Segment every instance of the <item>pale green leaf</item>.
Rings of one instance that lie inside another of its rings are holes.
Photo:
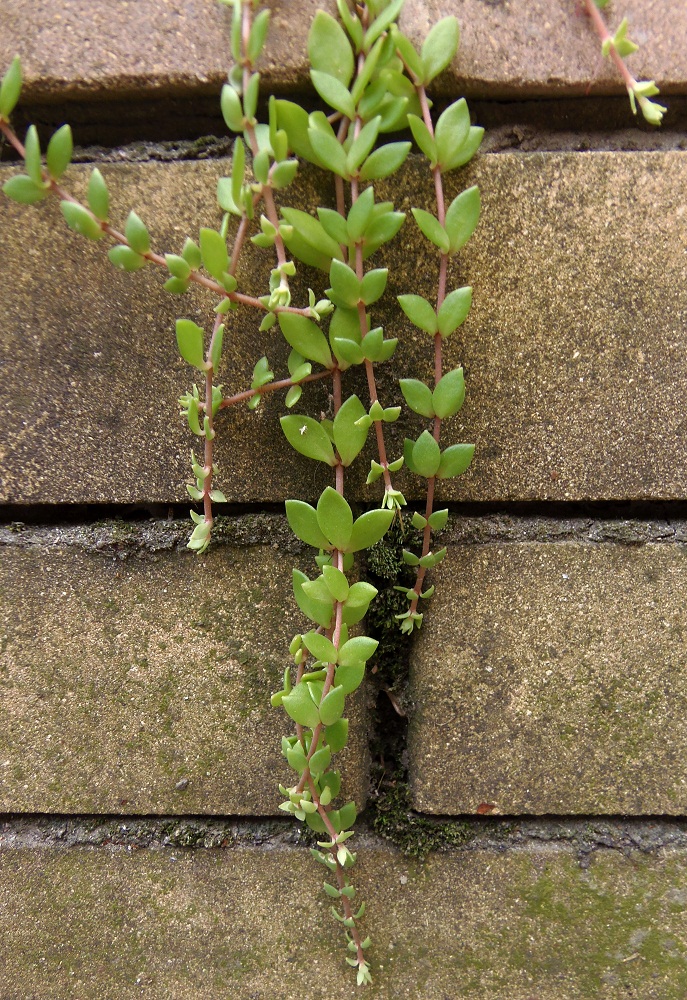
[[[287,439],[295,450],[306,457],[323,462],[331,466],[336,465],[336,460],[330,439],[319,422],[310,417],[291,414],[280,418],[281,427]]]

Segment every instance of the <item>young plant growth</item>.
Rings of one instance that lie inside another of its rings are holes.
[[[93,168],[83,204],[62,185],[72,157],[72,135],[66,124],[52,136],[43,159],[36,128],[31,125],[22,144],[9,121],[20,95],[21,66],[15,58],[0,87],[0,129],[24,162],[24,169],[3,185],[6,196],[29,205],[56,194],[68,226],[90,240],[110,242],[109,258],[116,267],[133,272],[152,264],[163,271],[166,291],[182,296],[193,282],[213,291],[218,299],[209,333],[187,317],[176,320],[176,337],[181,356],[198,374],[196,383],[180,397],[181,409],[201,449],[192,451],[191,514],[194,524],[188,547],[202,554],[209,546],[214,521],[213,504],[226,499],[218,487],[213,451],[224,408],[243,403],[253,410],[283,390],[287,413],[280,418],[284,436],[300,455],[330,467],[332,479],[314,506],[298,498],[286,501],[286,517],[296,536],[316,551],[313,576],[293,570],[294,598],[308,625],[290,640],[292,663],[271,703],[283,709],[296,729],[281,745],[294,776],[293,785],[281,788],[282,809],[320,834],[313,856],[326,870],[325,890],[346,937],[348,963],[356,969],[358,985],[370,982],[369,939],[361,927],[366,905],[358,902],[351,876],[356,857],[350,846],[357,806],[339,799],[341,781],[332,759],[347,743],[346,698],[359,688],[378,642],[352,629],[363,620],[377,592],[370,583],[350,577],[356,554],[379,542],[406,502],[392,479],[403,464],[428,485],[424,512],[412,514],[412,523],[421,533],[421,552],[404,552],[405,562],[416,570],[414,587],[401,587],[409,605],[398,617],[403,633],[422,626],[422,608],[435,588],[425,586],[426,573],[441,561],[446,550],[433,548],[432,533],[444,527],[449,511],[434,509],[436,481],[461,475],[472,461],[473,444],[442,444],[444,426],[463,406],[465,387],[462,368],[444,371],[443,344],[468,317],[472,289],[448,287],[448,260],[466,244],[479,221],[479,189],[471,186],[446,205],[443,175],[467,163],[479,148],[483,130],[472,126],[464,99],[450,104],[434,123],[427,88],[454,58],[460,38],[456,18],[446,17],[431,30],[419,52],[397,26],[404,0],[371,0],[354,8],[338,0],[340,22],[318,10],[307,38],[312,84],[329,111],[308,112],[295,103],[270,97],[266,123],[257,120],[260,74],[256,67],[267,36],[270,13],[250,0],[221,0],[233,8],[231,47],[234,64],[220,97],[224,121],[236,137],[229,175],[218,181],[217,198],[223,214],[219,227],[201,227],[197,241],[189,236],[177,253],[154,251],[146,225],[133,210],[119,229],[111,219],[106,178]],[[384,427],[398,419],[402,406],[379,397],[376,368],[393,356],[398,341],[374,322],[374,310],[387,288],[388,269],[367,263],[400,231],[406,217],[376,195],[375,182],[397,172],[410,152],[411,142],[383,138],[408,128],[428,162],[434,185],[436,204],[411,209],[416,226],[436,252],[437,290],[433,302],[412,293],[398,296],[400,307],[433,351],[434,376],[430,386],[409,374],[399,382],[404,403],[429,423],[417,439],[406,439],[403,456],[388,454]],[[261,331],[279,330],[289,345],[288,374],[277,379],[266,356],[256,361],[251,388],[227,398],[216,381],[219,368],[233,363],[224,335],[238,309],[255,311]],[[307,213],[280,203],[304,160],[332,175],[334,203]],[[358,459],[371,431],[377,448],[367,480],[382,485],[380,506],[355,516],[346,495],[348,468]],[[247,238],[273,256],[268,288],[257,298],[242,291],[241,252]],[[331,382],[333,419],[310,414],[300,405],[309,383],[322,378]],[[307,303],[293,304],[291,284],[298,262],[325,274],[322,292],[309,291]],[[363,400],[346,389],[348,371],[363,369],[368,397]]]
[[[603,56],[611,59],[624,82],[629,96],[632,111],[636,116],[638,103],[643,116],[648,123],[657,126],[661,124],[663,115],[668,108],[650,99],[660,93],[654,81],[638,81],[633,77],[624,60],[628,56],[637,51],[639,46],[628,37],[628,18],[623,19],[612,36],[600,12],[609,5],[610,0],[585,0],[586,10],[601,41],[601,49]]]

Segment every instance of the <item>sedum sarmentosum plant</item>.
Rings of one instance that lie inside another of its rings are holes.
[[[427,482],[426,510],[411,517],[422,534],[421,553],[405,552],[405,561],[416,568],[416,585],[405,589],[409,609],[398,616],[404,633],[422,625],[420,606],[434,591],[423,588],[426,572],[441,561],[446,549],[432,550],[432,532],[445,526],[448,510],[434,510],[435,482],[460,475],[471,464],[473,444],[440,445],[442,424],[460,410],[466,393],[462,368],[443,371],[442,345],[465,320],[471,305],[471,288],[447,289],[448,260],[470,239],[480,216],[479,190],[473,186],[445,205],[443,175],[469,161],[480,145],[483,129],[472,127],[464,99],[451,104],[433,124],[427,88],[456,54],[460,33],[455,17],[445,18],[432,29],[419,53],[396,25],[404,0],[372,0],[353,9],[337,0],[341,22],[318,10],[308,40],[312,84],[331,112],[308,112],[292,102],[270,98],[267,123],[256,121],[260,76],[255,67],[265,43],[270,14],[252,2],[221,0],[233,8],[231,47],[234,64],[220,99],[228,129],[236,133],[230,174],[218,182],[217,199],[224,214],[219,228],[201,228],[197,242],[188,237],[178,254],[153,251],[146,224],[132,210],[120,231],[110,220],[107,180],[97,168],[91,172],[85,205],[61,185],[72,156],[72,133],[66,124],[51,137],[43,163],[37,130],[31,126],[22,145],[9,121],[20,94],[22,68],[15,58],[0,87],[0,129],[23,160],[25,171],[5,182],[4,194],[29,205],[56,194],[68,226],[92,241],[109,240],[111,263],[127,272],[154,264],[166,273],[165,290],[181,295],[195,282],[216,293],[215,317],[210,335],[186,317],[176,321],[179,354],[201,377],[179,400],[191,431],[202,443],[202,457],[192,452],[191,499],[200,506],[188,546],[200,554],[209,547],[213,523],[213,503],[226,499],[216,485],[213,445],[222,409],[244,402],[254,410],[271,394],[284,390],[286,410],[293,411],[310,381],[331,379],[333,420],[290,411],[280,419],[283,433],[298,454],[331,467],[332,479],[314,506],[296,498],[286,502],[287,520],[297,537],[316,551],[314,576],[293,570],[293,595],[310,627],[290,640],[294,668],[284,670],[282,689],[271,698],[296,726],[294,735],[283,738],[282,752],[296,776],[292,787],[280,786],[283,809],[321,835],[313,855],[326,870],[325,890],[347,939],[347,962],[356,969],[358,985],[371,982],[367,953],[370,940],[361,927],[365,905],[356,901],[351,872],[357,856],[350,848],[356,804],[339,800],[340,775],[331,762],[347,743],[346,698],[359,687],[378,642],[349,630],[363,620],[377,590],[364,580],[350,581],[355,555],[378,542],[406,502],[391,478],[404,465]],[[413,208],[415,223],[437,252],[437,301],[410,294],[399,296],[400,307],[414,326],[428,335],[434,357],[433,385],[408,376],[399,383],[406,405],[430,423],[416,440],[406,439],[403,456],[389,457],[383,428],[398,418],[402,407],[379,400],[375,367],[393,356],[397,341],[373,322],[373,308],[386,291],[388,271],[367,262],[398,233],[406,218],[390,202],[377,200],[373,183],[394,173],[408,157],[411,141],[384,141],[383,135],[408,128],[429,163],[437,198],[433,210]],[[215,378],[221,364],[232,364],[224,333],[239,307],[261,313],[260,331],[278,328],[289,345],[288,376],[276,379],[266,356],[256,361],[251,388],[227,398]],[[298,172],[301,159],[333,175],[333,207],[319,206],[313,214],[276,203]],[[347,470],[361,453],[371,429],[377,446],[367,482],[382,481],[381,506],[355,516],[345,495]],[[255,298],[241,291],[240,253],[247,238],[273,256],[268,290]],[[299,261],[325,274],[323,292],[309,291],[307,304],[293,305],[290,283]],[[363,367],[369,396],[365,401],[343,390],[347,371]]]
[[[666,107],[650,99],[660,93],[654,81],[637,81],[632,75],[624,62],[625,58],[638,50],[639,46],[629,38],[627,33],[629,26],[627,18],[623,19],[612,36],[600,12],[609,5],[610,0],[585,0],[586,10],[601,41],[601,49],[603,56],[611,59],[624,82],[628,93],[633,114],[637,115],[637,103],[647,123],[657,126],[661,125],[663,114],[667,111]]]

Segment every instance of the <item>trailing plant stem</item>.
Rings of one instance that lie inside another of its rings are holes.
[[[444,227],[446,218],[445,198],[441,166],[437,163],[432,169],[434,182],[438,221]],[[439,258],[439,268],[436,309],[438,313],[445,299],[449,254],[441,252]],[[435,132],[425,86],[416,82],[416,88],[422,112],[423,121],[433,139]],[[443,370],[442,345],[442,336],[438,331],[434,336],[434,381],[436,386],[442,378]],[[418,564],[416,571],[416,578],[413,598],[409,608],[411,614],[416,613],[427,568]],[[428,521],[433,511],[436,476],[428,478],[425,511],[424,517]],[[428,523],[424,526],[421,558],[427,556],[431,550],[431,527]],[[433,423],[433,436],[438,445],[440,440],[442,419],[435,415]]]
[[[320,380],[324,378],[331,377],[335,369],[325,369],[325,370],[309,374],[301,379],[297,382],[290,378],[286,378],[272,382],[262,386],[258,389],[253,389],[245,390],[232,396],[224,398],[221,402],[219,408],[222,409],[248,400],[256,395],[262,395],[282,389],[286,389],[309,382]]]
[[[280,269],[287,263],[286,251],[279,229],[280,223],[273,195],[272,185],[268,183],[261,186],[261,191],[267,217],[275,230],[275,240],[274,245]],[[242,7],[242,48],[244,56],[243,67],[243,92],[245,95],[254,66],[248,55],[248,49],[252,20],[252,3],[245,3]],[[259,149],[253,121],[246,119],[245,128],[253,157],[257,156]],[[281,282],[284,287],[288,288],[288,278],[282,273]]]
[[[613,43],[613,39],[599,10],[593,0],[585,0],[585,8],[602,43],[608,43],[610,56],[625,84],[628,92],[632,93],[638,82],[631,74],[622,58],[617,51]]]
[[[211,526],[213,525],[212,502],[211,496],[213,473],[213,453],[214,437],[212,403],[214,370],[211,365],[206,372],[205,393],[205,413],[208,431],[205,436],[204,460],[203,503],[205,522]],[[207,361],[210,362],[215,340],[222,322],[222,315],[216,315],[213,330],[207,354]]]
[[[279,306],[271,310],[258,298],[237,291],[229,293],[217,282],[193,270],[187,279],[213,292],[223,298],[227,298],[234,302],[256,308],[264,312],[273,311],[277,314],[283,312],[306,316],[310,315],[309,309],[290,306]],[[60,185],[52,178],[44,174],[45,180],[49,181],[50,191],[63,201],[67,201],[82,207],[99,226],[103,232],[119,244],[129,247],[130,243],[124,234],[109,224],[97,218],[87,206]],[[0,118],[0,130],[21,157],[25,158],[25,148],[7,122]],[[150,262],[167,269],[167,263],[164,255],[150,250],[140,255]],[[230,273],[234,273],[238,260],[232,257]],[[245,238],[245,227],[240,241]]]

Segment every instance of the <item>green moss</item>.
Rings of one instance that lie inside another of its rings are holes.
[[[456,820],[436,820],[415,814],[412,810],[410,795],[407,785],[404,781],[400,781],[388,788],[374,806],[373,827],[376,833],[390,841],[407,855],[423,860],[429,852],[463,845],[475,836],[475,830],[466,823]]]

